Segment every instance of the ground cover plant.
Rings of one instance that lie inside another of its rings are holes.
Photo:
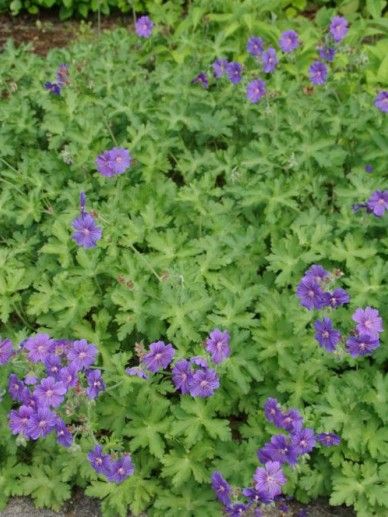
[[[388,134],[387,20],[377,12],[370,18],[338,16],[336,10],[323,8],[313,20],[276,18],[271,14],[271,2],[198,2],[182,20],[179,8],[171,3],[158,15],[139,17],[134,30],[120,29],[51,53],[45,60],[9,43],[1,56],[1,234],[0,317],[2,322],[0,352],[0,505],[11,495],[31,495],[38,506],[60,507],[76,486],[101,499],[104,516],[146,511],[151,515],[257,515],[283,493],[305,502],[323,494],[334,504],[353,505],[360,516],[383,515],[387,510],[388,443],[386,401],[388,387],[386,337],[382,318],[387,308],[386,216],[387,204],[386,145]]]

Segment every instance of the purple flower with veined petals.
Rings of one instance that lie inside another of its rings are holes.
[[[175,354],[175,350],[171,344],[166,344],[162,341],[151,343],[149,348],[149,352],[144,356],[142,361],[148,370],[154,373],[160,370],[168,367],[172,360]]]
[[[364,335],[354,336],[350,337],[346,342],[346,346],[347,350],[352,357],[356,357],[368,355],[378,348],[380,345],[379,338],[371,337],[370,334],[362,334]]]
[[[51,338],[46,334],[40,333],[27,339],[24,344],[23,348],[28,351],[28,358],[30,361],[35,363],[40,362],[44,362],[47,357],[50,353],[53,342]]]
[[[272,398],[269,398],[265,401],[264,406],[264,411],[266,419],[278,427],[278,423],[282,417],[282,412],[281,407],[279,403],[276,399]]]
[[[189,393],[190,389],[190,383],[193,372],[192,371],[190,363],[186,359],[182,359],[177,361],[174,366],[172,370],[172,380],[177,390],[179,390],[183,394]]]
[[[319,61],[314,61],[309,68],[309,77],[311,82],[315,85],[322,85],[326,82],[328,74],[328,70],[326,65],[323,63]]]
[[[247,487],[242,489],[242,493],[252,504],[264,502],[265,503],[260,493],[256,489],[251,487]]]
[[[123,173],[130,167],[132,162],[132,158],[128,150],[124,148],[115,147],[102,153],[97,157],[96,162],[97,169],[99,173],[106,177],[110,177],[118,175]]]
[[[303,426],[303,418],[299,411],[295,409],[291,409],[283,413],[279,416],[275,425],[280,428],[285,430],[291,433],[294,433],[300,430]]]
[[[89,452],[87,456],[89,462],[93,469],[98,473],[107,476],[110,474],[111,467],[111,463],[109,455],[103,453],[102,447],[100,445],[96,445],[94,449]]]
[[[339,445],[340,441],[341,443],[341,438],[337,435],[333,433],[321,433],[316,435],[316,438],[319,443],[327,447],[328,447]]]
[[[210,354],[213,362],[217,364],[221,363],[230,356],[230,337],[229,332],[216,329],[210,332],[208,339],[206,341],[206,349]]]
[[[309,267],[307,271],[305,273],[303,278],[305,279],[309,279],[313,280],[318,284],[320,284],[329,277],[329,272],[322,267],[321,265],[317,264],[313,264],[313,265]]]
[[[346,35],[348,31],[348,21],[343,17],[338,16],[334,16],[331,20],[330,27],[330,33],[335,42],[338,42],[342,40]]]
[[[226,73],[228,77],[228,78],[233,84],[237,84],[241,81],[242,77],[243,68],[241,64],[237,62],[228,62],[226,66]]]
[[[34,395],[37,398],[38,402],[41,407],[57,407],[63,402],[66,392],[66,388],[62,381],[58,381],[53,377],[48,377],[43,379],[42,379],[41,383],[35,388]]]
[[[262,54],[264,50],[264,43],[262,38],[260,37],[254,36],[250,38],[249,39],[247,43],[246,49],[248,53],[255,57],[260,57]]]
[[[374,102],[375,107],[381,111],[381,112],[388,113],[388,91],[382,91],[377,94],[377,95]]]
[[[130,476],[134,473],[134,466],[132,462],[130,454],[124,454],[121,458],[111,463],[109,474],[107,476],[109,481],[119,484],[121,483]]]
[[[324,293],[317,282],[316,282],[310,278],[303,278],[300,282],[297,287],[296,293],[300,301],[301,305],[309,310],[320,309],[324,306],[326,301],[324,297]]]
[[[349,303],[350,299],[348,294],[344,289],[340,288],[336,288],[333,292],[329,293],[328,294],[328,299],[331,307],[336,308],[342,305]]]
[[[299,45],[300,44],[298,35],[295,31],[291,30],[289,30],[282,33],[279,40],[279,45],[283,52],[288,53],[293,52]]]
[[[47,356],[44,362],[46,370],[48,376],[53,376],[51,377],[57,378],[62,367],[62,363],[59,357],[55,355],[52,354]]]
[[[366,202],[368,212],[373,213],[377,217],[382,217],[388,209],[388,190],[386,191],[375,191]]]
[[[276,435],[271,438],[270,442],[267,442],[258,452],[258,456],[261,462],[261,458],[268,458],[272,461],[276,461],[282,464],[287,463],[291,465],[295,465],[297,463],[298,453],[297,449],[290,443],[290,438],[284,435]]]
[[[269,49],[263,52],[262,56],[263,68],[263,72],[268,73],[270,73],[274,71],[278,63],[278,59],[274,48],[269,48]]]
[[[194,84],[198,84],[202,86],[203,88],[207,89],[209,85],[209,83],[207,75],[205,72],[201,72],[196,76],[194,78],[191,82]]]
[[[35,375],[31,374],[27,374],[25,378],[24,379],[24,384],[29,385],[33,385],[37,384],[38,380],[38,379]]]
[[[78,375],[79,371],[75,366],[71,365],[61,369],[58,375],[58,379],[63,382],[64,386],[68,389],[73,388],[77,385],[78,381]]]
[[[102,377],[101,370],[97,369],[87,372],[87,376],[88,387],[86,391],[86,394],[89,399],[93,399],[97,398],[99,394],[103,391],[105,391],[106,387]]]
[[[59,94],[60,96],[61,88],[58,84],[49,82],[45,82],[43,87],[51,93],[58,96]]]
[[[276,496],[281,494],[281,486],[286,483],[286,479],[282,470],[281,466],[279,462],[275,462],[269,461],[263,467],[257,468],[254,476],[255,486],[256,490],[265,497],[269,499],[269,500],[273,500]]]
[[[255,103],[259,102],[261,98],[265,95],[266,91],[266,89],[265,82],[259,79],[256,79],[247,84],[246,95],[248,99],[251,103]]]
[[[196,371],[191,378],[189,387],[191,396],[196,397],[210,397],[219,386],[219,379],[215,370],[207,368],[209,369],[201,369]]]
[[[151,36],[154,24],[153,23],[151,19],[147,16],[141,16],[135,23],[135,30],[137,35],[144,38],[148,38]]]
[[[228,516],[231,517],[243,517],[248,509],[248,507],[246,504],[240,503],[235,503],[230,506],[226,507],[226,511]]]
[[[64,356],[69,349],[72,345],[72,342],[68,340],[53,340],[53,343],[50,350],[51,354],[53,354],[59,357]]]
[[[51,411],[46,407],[41,407],[35,412],[31,415],[28,427],[28,436],[35,440],[48,434],[54,429],[57,421],[57,415]]]
[[[341,340],[341,336],[340,332],[333,328],[332,322],[330,318],[323,318],[322,320],[318,320],[314,323],[315,333],[315,338],[318,342],[321,347],[325,348],[328,352],[333,352],[340,341]]]
[[[228,63],[228,61],[224,59],[216,59],[213,63],[213,65],[212,65],[214,77],[218,79],[224,76],[226,72],[226,67]]]
[[[257,457],[260,463],[264,465],[268,462],[273,460],[272,455],[272,451],[269,447],[269,442],[267,442],[264,446],[257,450]]]
[[[322,47],[318,49],[319,51],[320,58],[328,62],[333,62],[336,52],[337,51],[333,48],[329,47]]]
[[[62,88],[70,83],[69,76],[69,69],[68,65],[64,64],[60,64],[58,68],[56,73],[56,77],[57,83],[58,84],[60,88]]]
[[[231,487],[223,477],[221,473],[217,471],[214,471],[211,478],[212,484],[212,488],[217,497],[220,502],[226,506],[228,506],[232,503],[230,498],[232,490]]]
[[[3,365],[9,362],[9,361],[14,354],[15,353],[11,340],[7,339],[1,340],[0,338],[0,365]]]
[[[35,412],[38,407],[38,401],[36,397],[30,393],[28,389],[26,389],[22,398],[22,405],[30,407],[31,407]]]
[[[56,423],[55,426],[56,435],[57,439],[57,443],[62,446],[67,448],[71,446],[73,442],[73,437],[71,433],[65,423],[62,419],[58,418]]]
[[[14,374],[10,374],[8,382],[8,392],[11,397],[16,401],[23,402],[26,395],[30,393],[28,389],[24,384],[22,380],[21,380]]]
[[[208,367],[208,363],[206,359],[204,357],[200,356],[192,356],[194,357],[190,358],[190,363],[203,368],[207,368]]]
[[[148,379],[148,375],[138,366],[134,367],[127,368],[125,371],[128,376],[135,376],[144,379]]]
[[[382,319],[379,314],[378,310],[368,306],[364,309],[360,308],[356,309],[352,316],[352,320],[357,323],[357,330],[358,334],[365,334],[377,339],[382,331],[383,333],[383,326]]]
[[[69,351],[67,355],[70,365],[78,370],[81,370],[89,367],[95,362],[98,352],[96,347],[94,344],[90,344],[84,339],[82,339],[74,342],[72,347]]]
[[[14,434],[21,434],[25,437],[28,438],[28,428],[31,416],[35,412],[32,408],[28,406],[22,405],[19,409],[15,410],[11,410],[9,414],[9,427],[13,435]]]
[[[72,226],[75,230],[73,233],[72,238],[77,244],[79,246],[86,248],[91,248],[96,246],[98,240],[100,240],[102,236],[102,229],[96,225],[95,221],[92,215],[86,212],[85,212],[73,220]]]
[[[295,449],[298,455],[306,454],[312,451],[316,443],[316,439],[315,434],[313,430],[308,428],[303,428],[291,437],[291,444]]]

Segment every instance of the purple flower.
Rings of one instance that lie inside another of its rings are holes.
[[[249,487],[247,488],[243,488],[242,490],[242,494],[247,498],[248,498],[251,503],[259,503],[264,502],[261,496],[260,492],[258,492],[255,488]]]
[[[262,56],[263,66],[263,71],[266,73],[270,73],[274,71],[278,63],[276,52],[274,48],[269,48],[268,50],[263,52]]]
[[[309,68],[309,73],[310,81],[315,85],[322,85],[326,82],[328,74],[328,70],[325,64],[319,61],[316,61],[312,63],[312,64]]]
[[[247,86],[246,95],[248,99],[251,103],[255,103],[259,102],[261,98],[265,95],[266,91],[266,89],[265,82],[259,79],[258,79],[251,81]]]
[[[77,385],[78,379],[78,374],[79,370],[73,365],[71,365],[61,369],[58,375],[58,379],[63,382],[63,383],[66,388],[66,389],[73,388]]]
[[[383,91],[379,92],[375,99],[374,103],[375,107],[379,109],[381,111],[387,113],[388,111],[388,91]]]
[[[320,284],[329,277],[329,272],[324,269],[321,265],[315,264],[314,264],[305,272],[304,279],[309,279],[313,280],[318,284]]]
[[[177,390],[180,390],[182,394],[187,394],[190,390],[190,384],[192,373],[193,373],[191,367],[190,363],[186,359],[182,359],[177,361],[174,366],[172,370],[172,380]]]
[[[11,358],[14,355],[14,351],[12,343],[9,339],[0,340],[0,365],[3,365],[7,363]]]
[[[330,27],[330,31],[331,35],[335,42],[338,42],[342,40],[346,35],[348,31],[348,23],[347,21],[344,17],[336,16],[331,19]]]
[[[333,48],[327,47],[322,47],[318,49],[320,57],[325,61],[329,62],[333,62],[336,52],[337,51]]]
[[[299,45],[300,44],[299,40],[298,35],[295,31],[291,30],[289,30],[282,33],[279,40],[279,45],[283,52],[288,53],[289,53],[295,50]]]
[[[261,56],[264,50],[264,43],[262,38],[261,37],[253,36],[248,40],[246,48],[247,52],[253,56],[257,57]]]
[[[51,411],[46,407],[41,407],[35,412],[31,415],[28,427],[28,434],[31,438],[35,440],[48,434],[54,429],[57,422],[57,418],[56,414]]]
[[[282,470],[281,466],[279,462],[274,462],[270,461],[265,464],[263,468],[257,468],[254,476],[255,486],[259,493],[266,498],[273,500],[276,496],[281,494],[281,486],[286,483],[286,479]]]
[[[61,88],[69,84],[70,80],[69,79],[69,69],[68,65],[64,64],[60,64],[57,70],[56,77],[57,83],[59,86]]]
[[[311,452],[314,447],[316,443],[315,432],[311,429],[307,428],[303,428],[292,436],[291,441],[292,446],[295,447],[296,451],[298,455],[302,455]]]
[[[30,419],[34,412],[33,408],[23,405],[17,410],[11,410],[9,414],[9,426],[12,434],[21,434],[28,438],[28,431]]]
[[[130,167],[132,162],[132,158],[128,150],[124,148],[115,147],[110,150],[108,150],[99,155],[96,160],[96,164],[98,172],[106,177],[111,177],[123,173]]]
[[[48,376],[51,376],[57,378],[62,367],[62,363],[59,357],[56,355],[51,354],[47,356],[44,362],[46,370]]]
[[[219,379],[215,370],[211,369],[200,369],[195,372],[192,376],[190,382],[190,394],[194,397],[210,397],[219,386]]]
[[[49,82],[45,82],[47,83],[44,83],[44,88],[54,95],[60,95],[61,89],[61,88],[58,84]]]
[[[30,361],[35,363],[40,362],[44,362],[47,357],[50,353],[53,342],[50,337],[46,334],[38,334],[35,336],[31,337],[26,340],[24,344],[24,348],[28,351],[28,358]]]
[[[318,284],[313,279],[304,277],[299,283],[297,288],[296,293],[300,301],[301,305],[309,310],[317,309],[321,309],[325,304],[324,294],[322,290]]]
[[[287,463],[294,466],[297,462],[298,452],[296,448],[291,444],[289,437],[282,435],[276,435],[272,436],[271,440],[265,444],[263,448],[258,451],[258,458],[262,463],[262,459],[266,459],[265,463],[267,463],[269,458],[270,461],[276,461],[282,464]]]
[[[48,377],[41,380],[40,386],[37,386],[34,392],[40,406],[45,407],[57,407],[63,402],[66,391],[66,387],[61,381],[57,381],[54,377]]]
[[[8,392],[11,397],[16,401],[23,402],[27,394],[31,394],[24,384],[23,381],[18,378],[15,374],[10,374],[8,382]]]
[[[131,475],[134,473],[134,466],[132,462],[130,454],[124,454],[121,458],[111,463],[109,474],[107,476],[109,481],[119,484],[121,483]]]
[[[66,353],[72,345],[72,342],[68,340],[54,340],[50,350],[52,354],[56,355],[56,356],[60,357],[66,354]]]
[[[281,406],[277,400],[273,398],[268,398],[265,402],[264,407],[264,411],[266,419],[278,427],[278,423],[282,416]]]
[[[25,378],[24,379],[24,384],[29,385],[33,385],[37,384],[38,379],[35,375],[31,374],[27,374]]]
[[[131,376],[135,376],[143,379],[147,379],[148,377],[148,375],[138,366],[134,367],[131,367],[126,369],[125,371],[127,375]]]
[[[227,507],[226,510],[228,516],[233,517],[243,517],[248,509],[248,506],[242,503],[235,503],[232,505]]]
[[[326,349],[327,351],[332,352],[334,351],[341,338],[340,332],[333,328],[332,322],[330,318],[323,318],[322,320],[318,320],[314,323],[315,333],[315,338],[318,342],[320,346]]]
[[[73,442],[73,437],[71,433],[65,423],[62,419],[58,418],[55,427],[56,435],[57,439],[57,443],[67,448],[71,446]]]
[[[367,210],[373,214],[378,217],[382,217],[388,208],[388,190],[386,191],[377,191],[373,193],[367,201]]]
[[[219,471],[214,471],[211,478],[212,482],[212,488],[220,502],[226,506],[229,506],[231,503],[230,497],[231,493],[231,487],[223,477]]]
[[[226,67],[228,63],[228,61],[224,59],[216,59],[213,64],[212,66],[213,70],[213,73],[216,78],[221,78],[226,72]]]
[[[105,390],[105,384],[102,377],[101,371],[98,369],[91,371],[87,373],[87,377],[88,387],[86,391],[87,397],[90,399],[94,399],[98,397],[99,393]]]
[[[237,62],[228,62],[226,66],[226,73],[228,77],[228,78],[233,84],[237,84],[241,81],[242,77],[243,68],[241,64]]]
[[[93,344],[89,344],[86,339],[82,339],[77,341],[74,341],[73,346],[69,351],[67,355],[69,361],[71,366],[78,370],[78,371],[91,366],[95,362],[98,352],[96,346]]]
[[[383,332],[383,328],[382,319],[379,314],[378,310],[368,306],[364,309],[360,308],[356,309],[352,316],[352,320],[357,323],[357,332],[360,334],[365,334],[377,339],[378,339],[380,333]]]
[[[374,172],[373,171],[373,166],[370,164],[366,164],[364,167],[365,172],[370,173]]]
[[[97,241],[101,239],[102,233],[102,229],[96,225],[95,221],[92,215],[86,212],[84,212],[78,217],[73,221],[72,225],[75,231],[74,231],[72,236],[73,240],[78,244],[76,245],[86,248],[91,248],[96,246]]]
[[[333,433],[321,433],[317,435],[316,434],[316,438],[319,443],[323,445],[328,447],[337,445],[341,442],[341,438],[337,435]]]
[[[154,24],[153,23],[151,19],[147,16],[141,16],[135,23],[135,30],[137,35],[144,38],[148,38],[151,36]]]
[[[229,357],[231,352],[229,344],[230,342],[230,336],[228,332],[215,329],[210,334],[206,342],[206,349],[210,354],[213,362],[217,364],[222,363],[225,359]]]
[[[327,293],[328,298],[330,306],[334,308],[336,308],[342,305],[349,303],[350,299],[348,294],[344,289],[340,288],[336,288],[332,293]]]
[[[160,370],[168,367],[172,360],[175,354],[175,350],[171,344],[166,345],[163,341],[158,341],[150,344],[149,351],[143,358],[143,362],[148,370],[154,373]]]
[[[291,433],[295,433],[301,429],[303,425],[303,418],[299,411],[295,409],[291,409],[281,414],[277,419],[276,426],[285,430]]]
[[[371,353],[381,345],[378,338],[371,337],[370,334],[362,334],[362,335],[351,337],[346,341],[346,346],[347,350],[353,358],[354,357],[364,356]]]
[[[203,72],[200,72],[192,81],[192,83],[196,84],[200,84],[203,88],[207,89],[209,85],[207,74]]]
[[[204,357],[200,356],[194,356],[190,359],[190,363],[203,368],[207,368],[208,367],[208,363],[206,359]]]
[[[96,445],[94,449],[88,453],[87,457],[91,466],[97,473],[102,474],[106,476],[110,474],[111,464],[110,458],[108,454],[103,453],[101,445]]]

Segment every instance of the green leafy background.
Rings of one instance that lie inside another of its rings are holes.
[[[295,470],[288,470],[286,491],[304,502],[324,494],[334,504],[354,505],[359,516],[383,515],[388,512],[387,343],[384,333],[381,347],[368,359],[336,358],[320,349],[314,340],[312,323],[318,316],[299,307],[294,288],[312,262],[344,272],[339,283],[351,293],[351,307],[334,312],[335,324],[349,332],[353,309],[371,304],[387,315],[387,222],[364,213],[352,214],[351,204],[366,200],[372,191],[386,187],[388,118],[372,105],[376,92],[387,86],[388,22],[374,2],[367,18],[350,11],[351,29],[323,87],[310,90],[306,72],[334,10],[323,7],[312,22],[300,17],[291,22],[304,43],[294,59],[283,59],[267,84],[269,95],[256,106],[246,102],[244,84],[261,72],[244,47],[249,36],[259,34],[275,46],[280,32],[291,27],[289,21],[271,16],[272,1],[197,1],[182,20],[179,2],[152,8],[151,15],[157,26],[154,37],[144,42],[123,28],[51,53],[45,60],[9,43],[0,57],[2,107],[0,111],[1,189],[0,308],[1,334],[18,342],[39,329],[56,337],[85,338],[99,346],[106,383],[112,388],[90,409],[95,434],[109,435],[109,444],[132,453],[137,473],[118,487],[97,478],[85,459],[92,442],[85,434],[70,451],[56,446],[53,437],[25,446],[9,434],[6,415],[12,404],[5,394],[0,406],[0,505],[12,494],[32,495],[37,505],[59,508],[76,485],[102,500],[104,516],[125,515],[129,507],[135,514],[145,510],[155,516],[215,516],[221,512],[209,486],[211,472],[218,468],[231,483],[247,486],[257,465],[256,451],[275,430],[263,418],[262,405],[267,396],[276,396],[285,406],[300,408],[309,427],[342,435],[341,446],[317,451]],[[124,366],[136,363],[134,343],[162,339],[174,343],[178,357],[201,353],[207,332],[217,326],[231,332],[232,357],[219,368],[221,387],[209,401],[175,395],[169,379],[149,383],[125,376]],[[89,211],[93,209],[104,234],[96,249],[79,249],[71,239],[71,223],[77,214],[80,190],[87,193]],[[247,72],[243,85],[212,81],[208,91],[191,84],[192,77],[220,56],[244,62]],[[136,162],[129,172],[110,180],[95,171],[95,156],[117,144],[129,148]],[[63,62],[70,64],[71,83],[58,98],[43,91],[42,84],[54,76],[56,67]],[[11,366],[0,369],[1,386],[5,386]],[[366,162],[374,165],[373,174],[363,172]]]

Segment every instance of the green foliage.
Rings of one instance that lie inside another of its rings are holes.
[[[286,491],[303,501],[320,496],[331,497],[332,504],[354,505],[361,516],[387,514],[388,496],[384,483],[388,474],[386,335],[372,357],[358,360],[328,355],[314,341],[312,325],[315,316],[300,307],[294,293],[302,273],[314,262],[339,271],[351,298],[350,307],[334,314],[346,333],[351,327],[350,316],[355,307],[372,305],[387,314],[387,241],[384,221],[367,214],[352,214],[351,206],[385,185],[388,118],[373,107],[375,93],[388,85],[385,68],[388,43],[386,18],[379,18],[383,3],[365,3],[370,18],[363,18],[348,6],[351,27],[344,46],[331,70],[328,84],[310,91],[306,72],[334,10],[328,4],[318,12],[315,23],[299,17],[292,22],[271,16],[272,7],[285,2],[196,1],[186,17],[180,18],[180,2],[147,4],[157,27],[152,39],[140,42],[130,31],[120,29],[51,53],[45,60],[9,43],[0,57],[2,108],[0,112],[0,209],[1,213],[0,288],[1,334],[19,342],[34,331],[46,331],[56,338],[85,338],[98,345],[108,391],[89,407],[90,429],[81,418],[83,408],[74,401],[69,411],[81,443],[69,449],[58,448],[51,437],[33,444],[16,441],[7,427],[10,398],[0,391],[0,506],[13,494],[32,495],[39,506],[60,507],[76,484],[101,500],[104,516],[147,513],[157,516],[214,516],[221,513],[208,485],[212,471],[218,468],[231,483],[248,486],[257,463],[256,451],[274,430],[263,418],[262,405],[267,396],[276,396],[286,407],[299,407],[309,426],[320,432],[337,432],[343,439],[339,448],[317,450],[295,470],[288,470]],[[148,382],[125,375],[125,366],[137,364],[135,345],[161,339],[174,343],[178,358],[201,353],[207,332],[217,326],[231,332],[232,356],[218,368],[222,385],[211,400],[198,400],[175,393],[169,379]],[[293,25],[304,43],[293,60],[282,56],[277,72],[266,80],[269,94],[257,106],[246,102],[244,86],[211,79],[209,91],[190,83],[195,73],[209,69],[216,56],[239,60],[251,71],[256,65],[244,51],[248,36],[259,33],[274,46],[281,31]],[[118,486],[99,479],[85,460],[94,436],[113,450],[132,452],[136,474]],[[95,249],[80,250],[71,239],[71,223],[77,214],[80,190],[87,193],[89,210],[94,210],[104,236]],[[95,156],[117,144],[129,148],[136,162],[127,173],[109,180],[95,171]],[[57,98],[42,88],[60,63],[69,63],[71,83]],[[4,388],[10,368],[0,368],[0,386]],[[364,163],[373,163],[374,173],[365,174]]]

